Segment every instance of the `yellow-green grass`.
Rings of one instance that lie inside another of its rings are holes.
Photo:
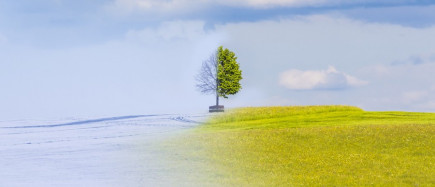
[[[292,107],[261,107],[243,108],[237,109],[211,119],[206,125],[201,127],[202,129],[219,130],[234,130],[251,129],[280,128],[303,127],[315,126],[368,125],[389,125],[412,124],[435,124],[435,113],[395,112],[366,112],[359,108],[350,106],[294,106]]]
[[[178,142],[178,149],[177,158],[186,164],[182,167],[195,166],[195,172],[200,173],[202,184],[222,186],[298,186],[302,185],[315,186],[332,186],[391,185],[400,186],[404,185],[413,186],[435,186],[435,113],[387,112],[367,112],[355,107],[343,106],[303,106],[299,107],[269,107],[236,109],[214,117]]]

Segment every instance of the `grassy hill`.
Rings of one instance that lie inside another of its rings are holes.
[[[276,107],[244,108],[236,109],[221,115],[215,116],[184,139],[183,145],[177,146],[183,150],[179,155],[185,155],[184,160],[197,167],[200,172],[208,174],[207,179],[208,184],[215,184],[227,186],[265,186],[314,185],[331,186],[390,185],[435,186],[435,113],[387,112],[367,112],[355,107],[343,106],[301,106],[299,107]]]

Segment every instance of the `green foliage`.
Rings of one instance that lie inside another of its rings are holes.
[[[227,113],[213,117],[205,124],[172,145],[179,159],[178,163],[184,163],[187,168],[191,165],[195,165],[195,170],[190,170],[191,174],[198,176],[200,182],[207,186],[213,185],[218,186],[365,186],[369,185],[388,186],[433,186],[435,182],[435,113],[394,112],[367,112],[355,107],[345,106],[302,106],[300,107],[269,107],[236,109]]]
[[[233,52],[220,46],[218,49],[217,58],[218,71],[217,75],[218,85],[218,92],[219,96],[226,98],[230,95],[236,94],[241,88],[240,80],[242,79],[242,73],[237,62],[237,58]]]

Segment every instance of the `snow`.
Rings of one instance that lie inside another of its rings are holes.
[[[55,120],[32,120],[0,121],[0,186],[172,186],[177,183],[176,179],[171,178],[164,164],[162,153],[158,151],[157,142],[174,137],[183,132],[196,126],[206,118],[208,114],[201,114],[197,115],[143,115],[112,117],[79,119],[74,118]]]

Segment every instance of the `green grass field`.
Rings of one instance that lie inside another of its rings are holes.
[[[199,173],[196,177],[201,176],[203,184],[222,186],[298,186],[302,185],[317,186],[359,186],[363,185],[400,186],[435,186],[435,113],[387,112],[367,112],[355,107],[343,106],[301,106],[299,107],[278,107],[244,108],[236,109],[214,117],[177,142],[179,160],[192,167]]]

